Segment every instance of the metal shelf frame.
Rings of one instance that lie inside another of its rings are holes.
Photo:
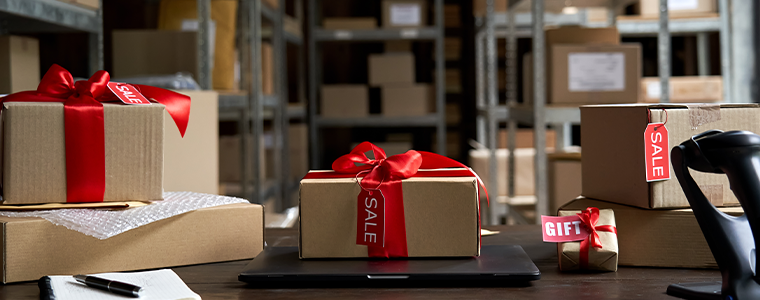
[[[436,127],[437,152],[442,155],[446,155],[445,89],[444,29],[443,10],[443,0],[433,0],[434,16],[434,25],[418,28],[382,28],[370,30],[326,30],[320,27],[321,17],[322,0],[308,1],[308,63],[309,67],[308,82],[308,109],[309,131],[310,159],[312,169],[320,168],[321,136],[321,129],[331,127],[359,127],[366,126],[389,127]],[[435,113],[427,116],[407,118],[376,116],[372,116],[365,118],[323,118],[317,114],[318,106],[318,91],[322,82],[321,43],[330,42],[376,42],[389,40],[433,41],[435,45]]]
[[[286,149],[289,147],[288,128],[291,119],[304,119],[305,115],[304,110],[288,106],[288,97],[286,55],[287,42],[300,47],[299,51],[303,51],[303,41],[297,34],[286,32],[283,25],[283,20],[288,17],[285,12],[285,0],[280,0],[277,8],[268,7],[259,0],[239,0],[238,42],[241,65],[242,89],[249,92],[242,94],[220,94],[219,105],[220,120],[237,120],[241,137],[241,174],[240,195],[254,203],[261,203],[275,197],[275,211],[282,210],[294,204],[288,202],[293,192],[290,176],[290,164]],[[269,162],[275,164],[273,178],[261,178],[259,170],[264,166],[260,159],[264,145],[259,142],[264,135],[264,120],[271,121],[274,141],[273,157]],[[274,95],[264,95],[262,84],[262,56],[261,51],[262,41],[265,37],[271,41],[273,51]],[[210,0],[197,0],[201,31],[210,29],[204,21],[204,15],[208,17],[210,13]],[[210,70],[201,68],[199,77],[207,78],[208,82],[204,89],[210,89]],[[295,4],[296,18],[303,20],[302,5],[301,1],[297,0]],[[211,58],[208,54],[201,54],[199,58],[199,67],[207,64]],[[270,25],[268,33],[263,35],[262,23],[265,19]],[[303,61],[298,59],[299,77],[303,77]],[[199,40],[207,40],[209,35],[201,34]],[[200,41],[198,45],[202,48],[209,43]]]
[[[576,17],[554,15],[545,13],[545,2],[555,6],[562,1],[546,0],[509,0],[507,13],[496,15],[493,10],[493,0],[488,0],[486,18],[479,21],[481,26],[476,36],[476,78],[478,115],[477,120],[477,140],[489,148],[491,161],[496,163],[496,137],[500,122],[507,122],[507,142],[509,158],[508,198],[514,198],[514,162],[515,134],[518,123],[532,125],[534,130],[536,197],[536,222],[540,222],[540,216],[548,213],[548,190],[545,134],[547,125],[554,127],[557,132],[557,152],[570,144],[570,132],[572,124],[580,124],[580,112],[578,107],[559,107],[546,105],[546,92],[545,63],[546,51],[544,37],[544,23],[585,25],[590,27],[607,26],[616,26],[622,36],[658,36],[658,58],[661,90],[668,91],[671,71],[670,59],[671,51],[670,39],[672,34],[697,34],[698,71],[701,76],[710,74],[708,61],[709,49],[707,32],[720,32],[721,65],[724,84],[724,102],[734,102],[732,90],[731,27],[729,0],[719,0],[719,18],[681,19],[668,20],[667,0],[660,0],[661,14],[658,20],[617,20],[615,15],[617,8],[628,2],[620,0],[604,0],[609,10],[607,24],[587,23],[585,13],[578,13]],[[532,105],[518,105],[516,95],[517,37],[532,37],[533,59],[533,79],[533,91],[534,97]],[[497,37],[506,39],[507,105],[498,105],[498,91],[496,75],[495,41]],[[501,215],[515,215],[507,204],[502,206],[492,207],[489,220],[493,224],[497,224]],[[530,15],[514,13],[517,7],[524,7],[530,3]],[[496,186],[498,182],[496,176],[490,176],[489,186]],[[661,102],[669,103],[669,93],[662,93]],[[492,163],[489,170],[490,174],[496,174],[496,164]],[[582,8],[584,0],[573,4]],[[597,7],[600,1],[593,1]]]

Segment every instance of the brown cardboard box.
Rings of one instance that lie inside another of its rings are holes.
[[[384,42],[384,49],[385,53],[396,52],[406,52],[408,53],[412,51],[412,45],[411,41],[405,40],[393,40],[389,41]]]
[[[515,140],[516,144],[515,148],[534,148],[534,133],[533,129],[527,128],[521,128],[516,130]],[[554,148],[556,141],[556,132],[551,129],[547,129],[545,142],[547,148]],[[498,142],[499,148],[507,148],[507,139],[508,131],[505,129],[501,129],[499,132],[499,138]]]
[[[670,102],[692,103],[699,102],[721,102],[723,98],[723,85],[721,76],[685,76],[681,77],[670,77],[669,81],[670,87]],[[660,79],[657,77],[647,77],[642,79],[641,84],[641,93],[643,100],[642,102],[659,103],[661,95]]]
[[[39,43],[36,38],[17,36],[0,36],[0,94],[6,94],[29,90],[36,90],[40,80]]]
[[[371,54],[368,59],[369,73],[369,86],[379,86],[387,84],[406,83],[415,83],[415,59],[413,53],[388,53],[386,54]]]
[[[549,162],[549,178],[549,210],[553,215],[560,207],[581,194],[582,186],[582,172],[581,153],[576,152],[574,153],[553,153],[548,156]]]
[[[407,28],[412,27],[422,27],[427,26],[427,1],[421,0],[383,0],[382,3],[383,10],[382,15],[382,27],[403,27]]]
[[[445,69],[445,93],[462,93],[462,85],[461,74],[460,69],[454,68]]]
[[[457,28],[461,27],[460,5],[456,4],[444,4],[444,24],[445,28]]]
[[[479,255],[478,196],[478,185],[474,177],[416,177],[402,181],[405,226],[408,253],[409,257],[426,257],[475,256]],[[353,177],[332,179],[305,179],[301,181],[299,206],[300,210],[299,241],[300,258],[329,258],[367,257],[367,246],[356,244],[357,230],[357,196],[361,190]]]
[[[68,3],[81,7],[89,9],[96,10],[100,8],[100,1],[98,0],[59,0],[59,1]]]
[[[602,248],[596,248],[589,245],[588,262],[588,270],[611,271],[616,271],[618,266],[619,254],[618,239],[617,234],[611,232],[598,230],[599,239],[602,244]],[[578,270],[580,269],[579,257],[580,253],[580,242],[564,242],[557,244],[559,260],[559,267],[561,271]],[[610,209],[600,209],[597,226],[604,225],[616,226],[616,214]],[[571,210],[564,208],[558,212],[558,216],[572,216],[582,212],[586,207],[576,210]]]
[[[387,116],[424,116],[430,114],[434,109],[432,106],[432,89],[430,85],[422,84],[396,84],[383,86],[381,91],[382,97],[382,115]]]
[[[273,49],[271,44],[266,42],[262,42],[261,47],[261,53],[262,55],[261,59],[262,93],[265,95],[271,95],[275,93],[274,80],[275,73],[274,66],[274,62]]]
[[[552,46],[551,85],[548,102],[555,104],[604,103],[634,103],[639,101],[639,97],[641,74],[641,46],[637,44],[607,45],[562,45],[556,44]]]
[[[309,168],[308,153],[309,155],[308,138],[308,128],[306,124],[302,123],[298,124],[289,124],[288,131],[289,152],[290,172],[291,178],[303,178],[308,172]]]
[[[263,248],[263,206],[252,204],[232,204],[197,210],[142,226],[110,238],[102,240],[56,225],[42,218],[23,218],[1,217],[2,231],[2,279],[3,283],[37,280],[43,276],[54,274],[84,274],[139,270],[254,258]]]
[[[473,15],[477,17],[478,16],[484,16],[486,13],[486,0],[473,0]],[[494,12],[499,13],[503,13],[507,11],[507,0],[494,0],[494,5],[493,3]]]
[[[580,198],[565,205],[562,209],[577,210],[592,206],[602,209],[614,209],[618,233],[619,253],[619,265],[625,266],[667,267],[684,268],[717,268],[717,265],[701,230],[691,209],[659,210],[653,210],[643,209],[585,198]],[[725,207],[718,210],[733,216],[740,216],[744,213],[740,207]]]
[[[219,173],[218,123],[218,94],[214,91],[179,91],[192,99],[192,108],[190,112],[190,120],[185,135],[181,137],[178,129],[171,117],[166,113],[164,117],[164,191],[187,191],[212,194],[218,194]]]
[[[352,30],[373,29],[377,28],[377,22],[375,18],[369,17],[352,17],[350,18],[325,18],[323,21],[323,28],[327,30]]]
[[[197,78],[197,32],[158,30],[114,30],[112,35],[113,53],[113,77],[130,77],[152,75],[164,75],[182,72],[193,74],[194,78]]]
[[[703,15],[706,13],[716,13],[718,10],[716,0],[670,0],[668,3],[668,13],[669,17],[683,17]],[[640,12],[642,16],[647,17],[655,18],[659,16],[659,10],[660,4],[659,0],[640,0]]]
[[[526,196],[535,195],[535,171],[534,164],[535,150],[532,148],[515,149],[515,196]],[[469,152],[469,166],[481,177],[487,188],[491,189],[490,184],[490,158],[489,160],[490,152],[486,149],[471,149]],[[498,196],[508,196],[507,186],[508,180],[508,149],[497,149],[496,155],[498,180],[497,180],[498,188],[495,190]]]
[[[3,204],[55,203],[67,201],[64,122],[63,103],[27,102],[5,102],[3,106],[2,114],[3,142]],[[103,103],[104,108],[106,187],[103,201],[162,200],[164,120],[164,106],[160,104],[142,105],[126,105]]]
[[[646,183],[644,141],[642,135],[647,125],[647,118],[651,114],[651,123],[667,121],[669,147],[674,147],[695,135],[711,129],[730,130],[746,130],[760,133],[760,107],[756,104],[716,104],[688,106],[681,104],[632,104],[628,105],[594,105],[581,107],[581,143],[583,147],[583,193],[586,197],[646,208],[675,208],[690,207],[672,170],[669,180]],[[713,174],[694,172],[693,177],[715,206],[738,206],[738,201],[731,191],[727,177],[723,174]],[[669,148],[665,155],[669,156]]]
[[[369,102],[368,89],[366,85],[354,85],[345,84],[341,85],[321,85],[321,116],[326,117],[365,117],[369,115]]]
[[[590,8],[586,8],[586,14],[588,22],[599,23],[606,23],[608,20],[609,9],[605,7],[588,7]]]
[[[213,88],[219,90],[228,90],[235,89],[234,82],[234,67],[236,58],[235,51],[235,46],[237,7],[238,0],[212,0],[211,5],[211,19],[216,23],[214,47],[214,60],[212,72]],[[197,20],[197,0],[161,0],[159,9],[158,30],[182,30],[182,24],[187,20]],[[196,51],[190,51],[186,48],[180,48],[176,51],[170,51],[178,48],[169,48],[168,51],[175,55],[180,52],[191,52],[195,55]],[[154,44],[147,44],[150,51],[154,51],[159,47]],[[196,56],[192,56],[193,61],[197,60]],[[197,50],[197,44],[192,47]]]

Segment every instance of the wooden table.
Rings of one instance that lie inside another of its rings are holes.
[[[429,300],[434,299],[677,299],[664,294],[670,283],[687,282],[720,281],[720,273],[716,270],[644,268],[620,267],[617,272],[603,273],[560,273],[557,264],[556,245],[541,242],[540,226],[494,226],[487,229],[502,231],[499,235],[483,237],[483,244],[521,245],[541,271],[541,279],[523,287],[490,286],[486,287],[409,287],[375,288],[358,287],[332,288],[319,287],[311,288],[276,288],[270,289],[252,288],[237,280],[237,275],[248,264],[249,260],[173,268],[188,285],[205,300],[212,299],[415,299]],[[39,293],[35,283],[21,283],[0,286],[0,299],[38,299]],[[266,234],[267,246],[297,246],[297,231],[293,229],[267,229]]]

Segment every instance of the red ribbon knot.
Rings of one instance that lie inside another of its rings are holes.
[[[581,268],[588,269],[588,257],[590,249],[589,244],[590,244],[595,248],[602,248],[603,246],[597,231],[610,232],[617,235],[616,227],[611,225],[596,225],[599,219],[600,212],[598,208],[594,207],[589,207],[584,211],[577,214],[580,218],[582,223],[589,231],[589,236],[580,243],[579,263]]]

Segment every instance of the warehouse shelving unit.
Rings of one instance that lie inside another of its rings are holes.
[[[103,68],[103,52],[102,9],[95,10],[79,7],[75,5],[53,0],[0,0],[0,19],[2,23],[0,27],[0,32],[4,34],[23,33],[56,32],[85,32],[89,34],[89,68],[92,73]]]
[[[300,1],[296,1],[296,19],[285,14],[285,0],[280,0],[277,8],[269,7],[258,0],[254,1],[242,0],[239,4],[239,23],[238,44],[240,53],[242,90],[250,92],[235,94],[220,94],[219,99],[220,120],[231,120],[238,121],[241,138],[241,183],[237,186],[232,186],[229,192],[240,195],[254,203],[260,203],[276,197],[275,210],[280,211],[293,203],[288,203],[297,182],[290,178],[289,156],[283,153],[289,146],[287,135],[290,119],[305,119],[305,112],[303,107],[288,105],[287,71],[285,53],[288,42],[301,48],[303,44],[300,32],[285,31],[284,22],[300,22],[302,9]],[[261,53],[262,39],[271,39],[273,52],[274,92],[271,96],[263,94],[262,81],[262,60]],[[260,142],[264,134],[264,121],[271,121],[273,134],[273,158],[267,162],[274,164],[274,179],[261,178],[259,170],[264,167],[261,157],[264,145]],[[204,25],[202,16],[210,12],[202,10],[201,3],[210,0],[198,0],[201,24]],[[267,20],[271,25],[267,27],[262,27],[262,20]],[[200,78],[211,78],[208,72],[205,77],[200,74]],[[200,60],[211,58],[202,54]],[[299,59],[299,66],[304,66]]]
[[[507,122],[509,158],[508,196],[491,209],[490,221],[496,224],[499,216],[505,214],[514,215],[509,208],[510,199],[514,198],[514,163],[515,133],[518,123],[534,126],[536,189],[536,217],[548,213],[548,196],[547,165],[544,136],[547,125],[552,125],[557,132],[557,151],[561,151],[570,144],[571,124],[580,124],[580,112],[578,107],[546,105],[545,78],[545,68],[544,23],[550,23],[559,25],[616,26],[622,36],[658,36],[658,57],[661,91],[669,91],[670,59],[670,34],[697,34],[698,71],[700,75],[710,74],[708,59],[709,55],[708,32],[720,32],[721,65],[724,84],[724,102],[733,102],[731,87],[730,16],[728,0],[719,0],[720,16],[714,17],[669,20],[667,10],[667,0],[660,0],[662,9],[659,19],[616,18],[615,13],[622,6],[635,2],[629,0],[573,1],[575,7],[609,7],[607,23],[588,23],[584,11],[573,15],[559,15],[545,14],[546,11],[560,12],[566,2],[553,0],[509,0],[507,14],[493,14],[493,1],[487,1],[487,13],[476,36],[477,89],[478,123],[477,139],[489,148],[491,161],[496,161],[496,136],[500,122]],[[533,79],[534,98],[532,105],[518,105],[516,89],[517,64],[516,37],[533,37]],[[506,62],[507,90],[507,105],[498,105],[496,75],[495,40],[497,36],[506,38],[507,45]],[[669,102],[669,93],[663,93],[661,99],[663,103]],[[490,174],[497,174],[495,164],[490,164]],[[490,186],[496,186],[498,178],[491,176]],[[525,10],[529,5],[530,13],[515,13]],[[495,199],[498,195],[489,195]]]
[[[332,127],[436,127],[437,152],[445,156],[446,148],[445,93],[444,57],[443,44],[444,38],[443,0],[434,0],[434,25],[420,28],[409,28],[393,29],[383,28],[368,30],[328,30],[321,28],[321,8],[322,0],[308,1],[308,59],[309,68],[308,85],[309,107],[308,111],[309,129],[310,160],[312,169],[319,168],[321,146],[320,129]],[[321,84],[321,43],[336,42],[362,42],[385,41],[390,40],[435,41],[435,113],[420,117],[397,117],[371,116],[364,118],[326,118],[317,114],[318,106],[318,91]]]

